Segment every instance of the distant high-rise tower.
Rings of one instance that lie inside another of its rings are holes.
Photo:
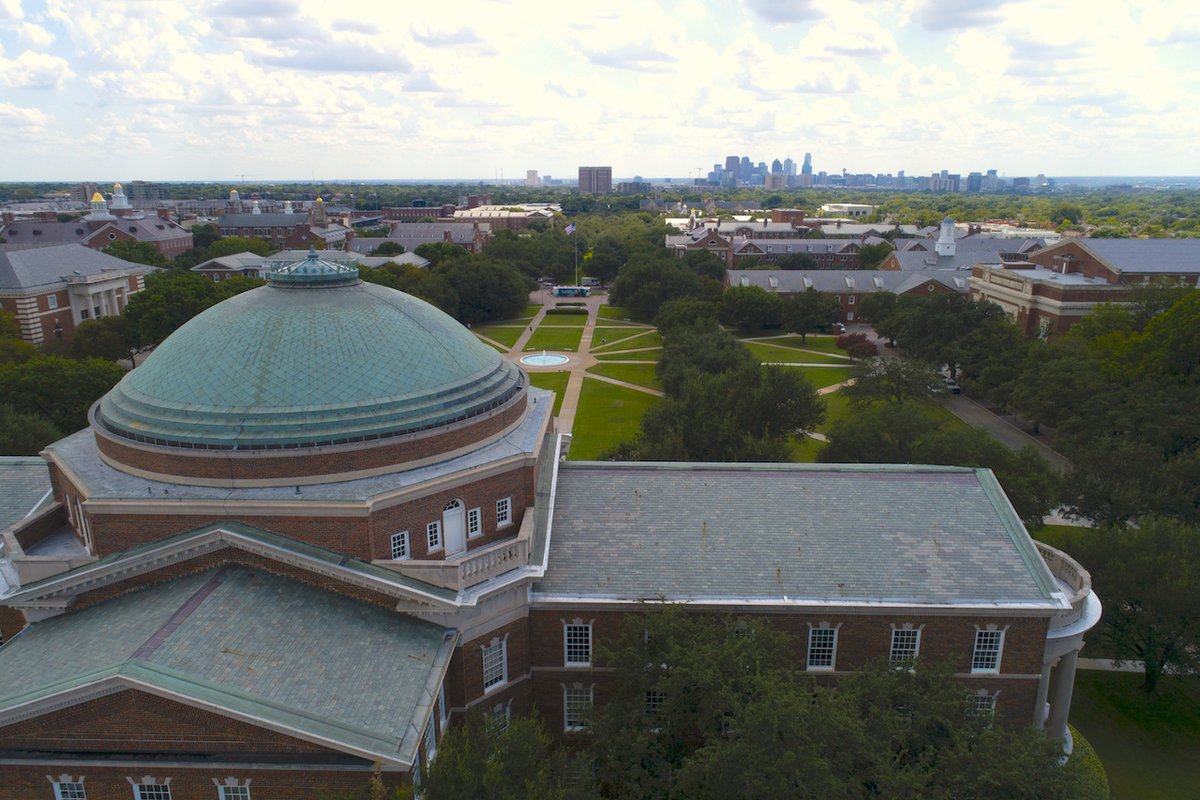
[[[812,163],[812,157],[811,153],[805,153],[801,169],[801,175],[800,186],[807,188],[814,186],[814,179]]]
[[[578,171],[578,189],[581,194],[610,194],[612,190],[612,166],[579,166]]]
[[[726,156],[724,167],[725,171],[732,174],[736,178],[739,172],[740,159],[737,155]]]
[[[783,170],[785,175],[792,176],[796,174],[796,165],[793,159],[787,157],[783,163]]]
[[[782,174],[784,171],[782,162],[777,158],[773,160],[771,167],[771,174]]]
[[[527,170],[525,182],[525,186],[532,187],[536,187],[542,185],[537,170]]]
[[[738,174],[739,180],[746,182],[750,180],[752,170],[753,166],[748,156],[743,156],[740,161]]]

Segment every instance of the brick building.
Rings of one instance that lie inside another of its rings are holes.
[[[99,251],[118,241],[137,241],[152,244],[164,257],[173,258],[193,247],[193,237],[191,232],[170,219],[169,211],[165,208],[150,214],[131,208],[120,183],[114,185],[113,200],[111,207],[98,192],[92,195],[90,213],[78,219],[62,222],[55,217],[51,219],[19,220],[7,213],[0,223],[0,234],[12,244],[39,245],[76,243]]]
[[[319,196],[306,214],[294,214],[289,201],[285,203],[285,210],[281,213],[262,213],[255,200],[251,213],[225,213],[216,223],[222,236],[254,237],[264,239],[275,249],[302,249],[313,246],[323,249],[344,249],[350,227],[334,220],[326,210],[323,200]]]
[[[1195,287],[1200,279],[1200,241],[1193,239],[1069,239],[1045,248],[1026,252],[1019,257],[1007,258],[1001,263],[978,263],[971,269],[971,297],[993,302],[1004,308],[1024,334],[1043,336],[1062,333],[1100,303],[1127,301],[1133,287],[1156,281]]]
[[[358,281],[356,268],[313,255],[270,272],[268,285],[236,296],[189,321],[92,408],[89,427],[46,448],[44,465],[22,460],[0,467],[23,478],[22,503],[5,511],[0,589],[0,765],[9,797],[290,798],[363,787],[376,761],[391,785],[418,779],[447,725],[471,707],[483,708],[498,726],[536,706],[564,739],[581,734],[590,704],[604,701],[607,675],[592,666],[593,649],[647,598],[766,616],[796,636],[797,658],[811,671],[834,677],[874,657],[951,659],[978,707],[1014,724],[1046,724],[1052,737],[1064,736],[1076,655],[1100,610],[1085,572],[1067,557],[1032,542],[989,471],[951,467],[570,463],[554,426],[552,393],[531,387],[524,373],[438,310],[404,294]]]
[[[24,340],[34,344],[68,341],[79,323],[90,319],[119,314],[124,310],[130,296],[144,288],[144,276],[153,271],[153,267],[132,263],[78,244],[38,245],[9,245],[0,245],[0,307],[16,316]]]

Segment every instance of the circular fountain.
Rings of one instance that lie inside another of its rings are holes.
[[[553,353],[548,353],[544,350],[539,354],[534,354],[523,356],[519,359],[521,364],[528,366],[539,367],[545,367],[560,366],[568,363],[570,359],[564,355]]]

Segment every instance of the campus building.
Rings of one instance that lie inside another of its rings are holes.
[[[27,508],[5,508],[0,574],[0,762],[8,798],[297,798],[362,788],[377,761],[389,785],[419,780],[447,725],[475,706],[499,725],[536,707],[561,738],[585,735],[589,707],[605,701],[610,674],[594,668],[595,649],[647,600],[764,616],[794,636],[797,662],[831,679],[875,658],[951,660],[976,708],[1014,725],[1045,724],[1051,737],[1065,737],[1076,653],[1100,611],[1086,572],[1068,557],[1031,541],[990,470],[932,466],[571,463],[552,415],[554,395],[531,386],[524,372],[447,316],[419,299],[359,280],[354,265],[321,260],[315,253],[269,272],[269,283],[212,307],[183,326],[91,408],[89,427],[47,447],[43,459],[0,463],[5,480],[19,481]]]

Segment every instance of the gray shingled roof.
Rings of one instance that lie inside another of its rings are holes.
[[[1200,239],[1072,239],[1077,243],[1089,249],[1099,257],[1123,273],[1176,274],[1200,274]]]
[[[349,748],[408,761],[415,753],[420,728],[428,712],[449,644],[443,627],[254,569],[230,565],[163,583],[32,625],[0,650],[0,711],[109,678],[132,678],[181,697],[199,699]]]
[[[989,470],[950,467],[830,465],[626,464],[567,462],[559,470],[553,517],[549,570],[534,591],[543,598],[575,595],[596,599],[636,600],[645,598],[845,604],[866,603],[1059,607],[1054,580]]]
[[[51,488],[48,465],[41,457],[0,456],[0,531],[24,518],[39,502]]]
[[[119,271],[128,274],[141,274],[154,271],[153,267],[132,263],[78,244],[68,244],[41,246],[27,246],[19,244],[0,245],[0,290],[27,290],[49,286],[62,282],[66,276],[76,274],[86,276],[100,274],[106,271]]]

